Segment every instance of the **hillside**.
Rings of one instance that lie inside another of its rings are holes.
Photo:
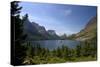
[[[78,40],[87,40],[93,38],[97,35],[97,17],[92,17],[94,18],[91,18],[89,22],[86,24],[85,28],[78,33],[76,34],[75,39]]]

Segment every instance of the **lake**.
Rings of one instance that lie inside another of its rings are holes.
[[[45,48],[49,48],[47,49],[52,50],[62,46],[62,45],[67,46],[70,48],[75,48],[76,46],[77,45],[81,43],[79,41],[71,40],[42,40],[40,41],[31,41],[32,44],[37,43],[39,43],[41,47]]]

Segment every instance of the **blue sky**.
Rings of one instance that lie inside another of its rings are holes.
[[[58,35],[61,35],[65,33],[68,35],[73,34],[78,32],[82,29],[83,29],[90,19],[94,16],[96,16],[97,10],[98,9],[94,6],[83,6],[73,5],[59,4],[55,4],[41,3],[37,3],[25,2],[21,2],[19,5],[23,7],[21,11],[21,14],[22,16],[26,14],[26,12],[29,16],[29,20],[32,22],[35,22],[39,24],[40,25],[44,26],[46,29],[47,30],[55,30]]]

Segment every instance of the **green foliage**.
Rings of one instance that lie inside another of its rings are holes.
[[[81,45],[77,45],[76,48],[76,56],[79,57],[81,56]]]
[[[83,42],[81,42],[78,46],[77,44],[76,48],[70,49],[72,48],[68,48],[67,46],[62,45],[62,46],[57,48],[53,50],[49,50],[45,48],[42,48],[38,43],[37,45],[33,44],[36,45],[31,47],[33,48],[29,48],[28,52],[30,53],[28,54],[32,54],[29,52],[36,53],[30,57],[27,58],[26,56],[24,63],[25,64],[40,64],[55,63],[61,63],[66,62],[70,62],[74,61],[72,62],[81,61],[87,61],[94,60],[92,61],[96,60],[96,54],[97,56],[96,52],[96,48],[95,44],[96,46],[96,41],[92,39],[92,40],[87,41]],[[31,51],[32,49],[36,51]],[[27,63],[25,63],[26,59],[27,61]],[[29,56],[31,55],[26,55]]]
[[[26,50],[25,52],[26,48],[22,45],[21,45],[23,42],[24,39],[25,41],[26,35],[23,34],[23,22],[20,18],[20,15],[19,14],[22,7],[19,7],[18,3],[20,3],[18,1],[14,1],[12,2],[11,3],[11,31],[14,31],[10,33],[12,34],[10,35],[14,36],[10,39],[12,39],[11,52],[12,53],[11,56],[11,64],[16,65],[21,65],[24,60],[25,54]]]
[[[80,44],[75,47],[77,48],[70,48],[67,46],[63,46],[65,45],[60,46],[57,48],[53,50],[50,50],[42,47],[38,44],[33,43],[35,44],[30,44],[30,43],[28,44],[32,45],[32,47],[31,45],[29,49],[27,45],[28,50],[27,51],[28,53],[23,63],[24,64],[46,64],[50,63],[48,64],[53,63],[57,63],[70,62],[85,61],[91,61],[89,60],[93,61],[97,60],[97,39],[95,36],[93,39],[86,41],[80,42]],[[32,54],[33,52],[33,56]]]

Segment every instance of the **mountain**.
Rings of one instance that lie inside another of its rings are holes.
[[[42,38],[49,39],[47,40],[52,39],[58,39],[59,37],[55,32],[54,30],[48,30],[48,31],[44,28],[46,27],[41,26],[38,24],[34,22],[32,22],[32,24],[36,29],[38,32],[39,33],[44,37]],[[53,34],[49,33],[51,32],[55,33]]]
[[[75,39],[78,40],[86,40],[94,38],[97,34],[97,17],[92,17],[94,18],[91,18],[89,22],[86,24],[85,28],[75,35]]]
[[[41,26],[38,24],[34,22],[32,22],[32,26],[35,27],[39,34],[40,34],[44,37],[43,38],[49,39],[49,35],[45,28],[46,27]]]
[[[60,39],[60,38],[56,33],[54,30],[49,30],[47,31],[50,36],[55,39]]]
[[[32,22],[32,26],[36,28],[36,31],[37,29],[39,33],[43,34],[47,34],[46,29],[42,26],[41,26],[38,24],[34,22]]]
[[[32,26],[31,21],[30,23],[29,19],[25,19],[23,26],[24,26],[24,32],[27,32],[32,34],[36,34],[36,32],[38,32],[34,26]]]
[[[60,39],[64,40],[68,39],[67,35],[65,33],[59,37],[62,38]]]
[[[32,24],[29,20],[28,18],[24,20],[24,25],[23,23],[24,29],[24,33],[27,34],[27,40],[36,40],[46,38],[44,37],[39,33],[38,32],[37,28],[34,26]]]
[[[55,39],[59,39],[59,36],[52,30],[46,31],[45,27],[41,26],[38,24],[34,22],[30,22],[28,18],[28,16],[24,18],[24,25],[23,23],[24,29],[24,33],[27,34],[27,40],[44,40]],[[52,31],[54,34],[51,34]]]

